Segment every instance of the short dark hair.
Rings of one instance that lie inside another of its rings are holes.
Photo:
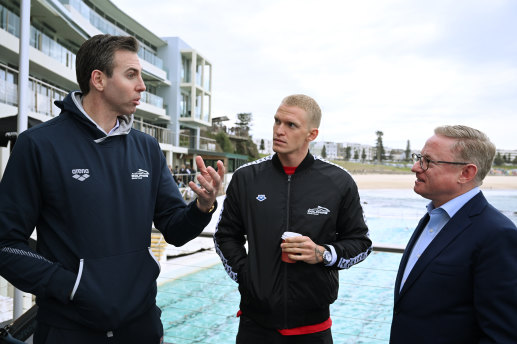
[[[77,81],[84,96],[90,92],[90,81],[91,73],[95,70],[100,70],[111,78],[114,67],[114,55],[116,51],[125,50],[137,53],[139,49],[139,43],[133,36],[116,36],[105,34],[93,36],[82,44],[76,56],[76,73]]]

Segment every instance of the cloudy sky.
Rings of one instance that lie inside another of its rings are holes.
[[[444,124],[465,124],[484,131],[499,148],[517,150],[517,1],[513,0],[292,0],[174,0],[111,0],[114,4],[159,36],[179,36],[213,64],[213,116],[225,115],[234,120],[238,112],[253,113],[252,134],[254,138],[271,138],[273,116],[282,98],[287,94],[304,93],[316,99],[322,108],[323,116],[318,141],[351,142],[374,145],[376,138],[375,131],[383,131],[383,145],[394,148],[405,148],[408,139],[412,149],[420,149],[436,126]]]

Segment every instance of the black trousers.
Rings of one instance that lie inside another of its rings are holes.
[[[276,329],[265,328],[259,325],[252,320],[241,314],[238,332],[236,340],[236,344],[333,344],[331,329],[328,329],[324,331],[310,334],[302,335],[285,336],[280,334]]]
[[[161,344],[163,341],[163,327],[160,318],[161,312],[158,307],[152,307],[152,309],[137,318],[129,324],[116,330],[109,332],[105,332],[93,331],[87,328],[77,329],[68,329],[52,326],[39,322],[38,323],[33,339],[33,344],[145,344]]]

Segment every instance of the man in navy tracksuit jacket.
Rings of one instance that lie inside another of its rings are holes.
[[[209,222],[224,171],[222,163],[218,162],[218,172],[205,166],[201,158],[197,160],[202,176],[198,179],[202,187],[190,183],[199,198],[189,205],[185,204],[171,175],[159,145],[154,138],[132,128],[134,110],[139,103],[140,93],[145,90],[138,55],[138,42],[132,37],[98,35],[85,42],[77,54],[77,76],[82,92],[73,92],[57,105],[63,110],[59,116],[19,135],[0,185],[0,274],[18,288],[36,295],[39,308],[34,343],[160,343],[163,333],[159,310],[155,301],[157,290],[156,281],[160,268],[149,249],[152,224],[161,231],[168,243],[179,246],[196,237]],[[36,226],[37,232],[37,250],[31,250],[26,242]]]

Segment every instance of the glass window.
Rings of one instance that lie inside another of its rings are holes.
[[[210,100],[210,96],[205,94],[204,96],[203,111],[203,120],[207,122],[209,121],[210,113],[210,105],[211,107]]]
[[[203,66],[198,64],[196,67],[196,84],[200,86],[202,86],[202,70]]]
[[[11,12],[8,12],[7,17],[7,31],[17,37],[21,36],[20,35],[19,29],[20,27],[20,21],[19,17],[15,14]]]
[[[211,70],[211,66],[210,65],[206,65],[204,66],[203,79],[203,88],[208,91],[212,90],[211,89],[211,73],[210,75]]]
[[[188,83],[189,81],[190,83],[190,72],[191,60],[187,59],[184,57],[182,57],[182,67],[181,74],[182,82]]]

